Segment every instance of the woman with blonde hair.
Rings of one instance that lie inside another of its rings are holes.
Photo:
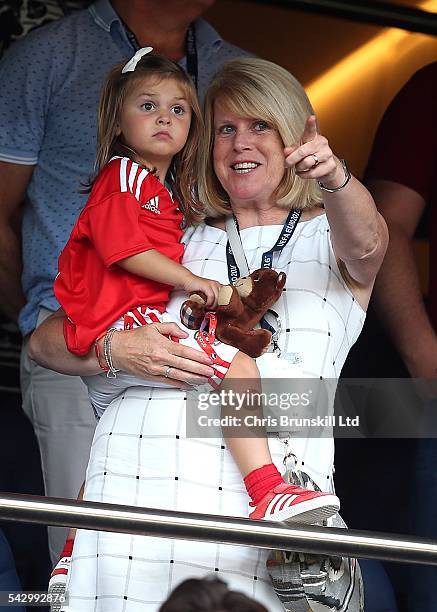
[[[261,373],[268,378],[279,370],[315,380],[337,378],[350,349],[360,333],[374,280],[387,246],[387,230],[369,193],[349,172],[345,163],[334,156],[327,139],[318,133],[312,107],[299,83],[284,69],[261,59],[240,59],[224,64],[210,85],[205,100],[205,134],[199,155],[199,196],[208,208],[209,219],[185,231],[183,263],[195,274],[228,283],[246,267],[250,270],[268,266],[287,273],[287,281],[271,322],[280,353],[266,355],[257,360]],[[188,437],[185,426],[188,413],[185,390],[132,387],[110,404],[97,427],[88,468],[84,499],[183,511],[246,517],[247,503],[238,468],[222,438]],[[322,561],[319,569],[320,583],[331,585],[319,591],[284,581],[280,600],[272,587],[266,565],[268,552],[253,548],[88,531],[77,532],[69,590],[71,610],[122,612],[156,611],[172,589],[184,579],[212,573],[225,579],[231,587],[257,599],[272,612],[297,609],[303,598],[310,610],[332,609],[333,597],[348,612],[362,610],[359,570],[354,560],[344,560],[332,566]],[[160,380],[169,365],[174,386],[190,381],[193,360],[185,360],[180,348],[174,352],[171,341],[159,335],[160,325],[116,333],[112,347],[113,366],[140,376]],[[297,437],[270,429],[269,447],[278,472],[283,470],[286,459],[294,458],[293,472],[307,487],[333,493],[334,442],[328,431],[317,437]],[[30,348],[35,359],[69,373],[92,374],[99,370],[92,354],[81,358],[67,354],[61,331],[62,312],[38,328]],[[187,295],[175,291],[168,307],[176,314]],[[256,497],[258,484],[255,479],[251,486]]]

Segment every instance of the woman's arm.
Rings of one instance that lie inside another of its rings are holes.
[[[64,310],[60,309],[45,320],[32,334],[29,341],[28,350],[29,357],[43,367],[57,371],[64,374],[77,375],[91,375],[99,373],[101,371],[94,351],[90,351],[86,356],[82,357],[77,356],[69,352],[66,345],[63,332],[63,324],[65,316]]]
[[[372,285],[384,258],[388,243],[388,231],[385,221],[377,210],[373,199],[368,191],[354,176],[343,189],[334,193],[324,192],[324,204],[330,227],[332,244],[336,257],[343,261],[352,279],[364,287]],[[340,176],[330,182],[321,181],[328,186],[341,184],[344,179],[344,171],[340,164]]]
[[[126,331],[121,331],[114,334],[111,345],[113,361],[115,367],[136,376],[170,384],[185,389],[187,384],[203,384],[213,373],[209,359],[205,353],[170,340],[167,336],[184,338],[188,335],[174,323],[158,323]],[[87,356],[81,357],[69,352],[66,346],[63,333],[64,312],[60,309],[44,321],[32,334],[29,344],[29,357],[44,367],[66,374],[87,376],[101,372],[94,350],[90,351]],[[167,378],[163,376],[170,365],[171,369]]]
[[[331,241],[337,258],[343,261],[351,278],[363,287],[371,287],[384,257],[388,242],[388,230],[384,220],[377,210],[372,197],[366,188],[356,178],[352,177],[342,189],[331,193],[323,190],[323,200],[331,231]],[[325,137],[317,133],[315,116],[311,116],[307,119],[300,146],[285,148],[286,162],[287,166],[295,166],[297,172],[301,178],[316,179],[329,189],[334,189],[343,184],[346,178],[342,164],[334,155]]]

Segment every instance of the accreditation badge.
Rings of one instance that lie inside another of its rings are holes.
[[[266,353],[256,359],[256,361],[260,374],[261,379],[272,378],[281,378],[285,379],[292,378],[304,378],[303,369],[303,361],[302,356],[298,353],[281,353],[278,351]]]

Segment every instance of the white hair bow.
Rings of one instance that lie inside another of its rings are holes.
[[[129,72],[133,72],[135,69],[139,61],[143,56],[148,54],[153,51],[153,47],[145,47],[136,51],[134,55],[125,65],[122,70],[122,74]]]

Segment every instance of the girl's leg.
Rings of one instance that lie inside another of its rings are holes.
[[[68,534],[64,547],[60,555],[60,559],[54,568],[51,574],[48,586],[48,591],[50,594],[58,597],[65,594],[68,585],[71,560],[75,536],[76,536],[76,528],[70,528]],[[52,612],[61,612],[62,604],[59,600],[59,603],[54,603],[50,608]],[[78,494],[77,499],[79,501],[83,500],[84,486],[85,483],[83,483]]]
[[[70,540],[74,541],[77,529],[75,528],[70,528],[68,533],[67,540],[67,541]],[[79,492],[77,497],[77,501],[81,501],[83,500],[84,488],[85,483],[82,483],[82,485]]]
[[[262,392],[258,369],[254,361],[240,351],[233,360],[220,388],[222,395],[221,417],[231,424],[221,427],[229,449],[242,475],[248,494],[252,500],[250,505],[256,509],[249,516],[254,519],[276,521],[293,521],[307,523],[318,523],[338,512],[340,506],[338,498],[334,494],[312,491],[293,485],[287,484],[272,461],[263,421]]]
[[[227,426],[222,428],[227,445],[238,467],[243,478],[256,469],[273,462],[271,456],[264,427],[260,425],[252,427],[245,425],[247,417],[253,423],[262,423],[263,412],[260,400],[261,386],[258,369],[254,360],[242,352],[238,352],[233,360],[221,386],[219,390],[227,392],[225,396],[231,400],[234,393],[239,398],[246,398],[241,407],[238,411],[228,401],[222,405],[222,417],[237,417],[240,421],[238,426]]]

